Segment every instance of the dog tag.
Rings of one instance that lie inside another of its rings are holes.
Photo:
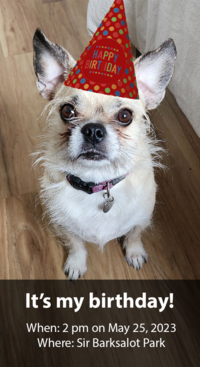
[[[111,209],[114,203],[114,199],[110,194],[110,185],[108,181],[107,186],[107,193],[106,193],[103,195],[106,201],[105,202],[103,208],[103,212],[106,213]]]
[[[111,209],[114,203],[114,199],[111,195],[109,198],[107,198],[104,204],[103,208],[103,212],[106,213]],[[106,193],[105,195],[107,195]]]

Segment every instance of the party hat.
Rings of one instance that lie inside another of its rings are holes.
[[[115,0],[113,4],[95,33],[88,45],[70,74],[64,84],[69,87],[80,89],[91,92],[131,99],[138,99],[139,97],[135,73],[132,53],[125,12],[125,9],[123,0]]]

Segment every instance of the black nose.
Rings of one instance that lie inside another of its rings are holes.
[[[106,133],[106,129],[105,128],[102,124],[96,123],[88,123],[90,124],[86,124],[81,130],[81,132],[84,136],[85,141],[94,144],[92,145],[100,143],[105,137]]]

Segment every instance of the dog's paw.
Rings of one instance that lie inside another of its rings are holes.
[[[78,254],[69,254],[64,266],[64,272],[67,277],[72,281],[74,281],[81,277],[87,270],[86,261],[86,260],[82,258],[83,257]]]
[[[142,245],[142,244],[139,246],[135,246],[126,250],[126,254],[125,259],[128,264],[132,266],[137,270],[138,270],[142,268],[143,263],[147,263],[148,257],[148,256]]]

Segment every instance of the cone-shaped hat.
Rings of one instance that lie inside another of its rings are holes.
[[[126,98],[135,99],[139,98],[131,48],[130,39],[126,20],[125,9],[123,0],[115,0],[109,11],[98,28],[82,55],[68,77],[64,84],[69,87],[80,89],[87,91]]]

